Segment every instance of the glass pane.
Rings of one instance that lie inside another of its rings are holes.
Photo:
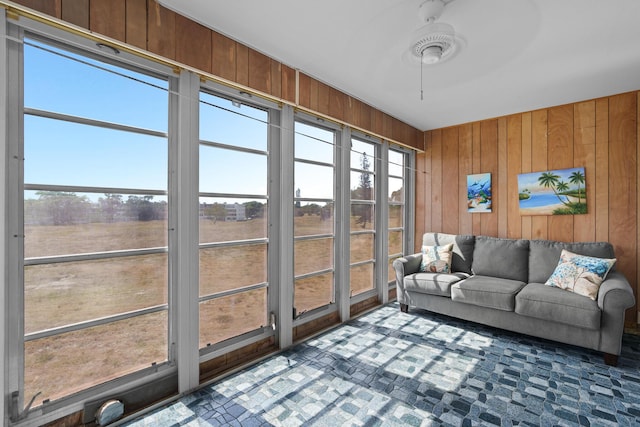
[[[403,253],[403,231],[389,231],[388,235],[389,243],[388,254],[396,254]]]
[[[402,177],[404,176],[403,172],[404,168],[404,154],[390,149],[388,153],[389,157],[389,175],[398,177]]]
[[[245,286],[267,282],[267,244],[258,245],[246,245],[215,248],[200,249],[199,253],[200,269],[200,297]]]
[[[323,166],[299,162],[295,162],[295,172],[294,185],[296,198],[310,198],[333,199],[334,195],[334,180],[333,167]]]
[[[324,239],[301,240],[294,243],[294,257],[295,261],[294,274],[297,276],[327,269],[332,268],[334,259],[333,252],[334,238],[326,238]]]
[[[400,205],[389,205],[389,227],[391,228],[402,227],[404,224],[404,217],[403,215],[404,207]]]
[[[201,197],[199,209],[199,229],[200,243],[209,243],[253,239],[266,238],[268,223],[267,215],[268,211],[266,200],[235,199],[235,200]]]
[[[334,132],[324,129],[302,123],[296,121],[295,126],[295,157],[298,158],[334,164]]]
[[[235,105],[233,101],[204,93],[200,93],[200,139],[212,142],[267,151],[268,131],[268,115],[267,111],[239,103]]]
[[[350,237],[350,262],[354,263],[362,261],[371,260],[375,258],[374,253],[374,248],[375,234],[352,234]]]
[[[351,200],[375,200],[375,184],[374,175],[370,173],[358,172],[351,171]]]
[[[148,367],[153,363],[161,363],[167,361],[168,337],[168,318],[166,311],[142,315],[108,324],[31,341],[25,343],[25,376],[24,380],[25,404],[37,393],[41,392],[34,407],[47,398],[53,400],[141,369]],[[91,305],[84,301],[80,304]]]
[[[217,193],[263,195],[267,195],[267,155],[242,152],[233,150],[201,145],[200,150],[200,165],[199,174],[200,192]]]
[[[351,168],[356,169],[360,169],[370,171],[375,171],[375,145],[358,140],[352,138],[351,143]]]
[[[351,267],[350,273],[351,285],[351,295],[354,296],[361,293],[369,290],[374,289],[374,264],[372,263]]]
[[[167,190],[167,139],[163,138],[33,116],[24,115],[24,132],[25,144],[24,183],[53,185],[92,186],[118,188],[133,188],[159,190]]]
[[[297,316],[310,310],[328,305],[334,301],[333,292],[333,272],[320,275],[301,279],[295,281],[294,300],[294,309]]]
[[[322,234],[333,234],[334,219],[333,218],[333,203],[317,202],[296,202],[294,209],[294,236],[300,236]]]
[[[261,288],[199,303],[200,332],[199,336],[200,348],[205,347],[209,344],[214,344],[233,337],[261,328],[267,324],[267,288]]]
[[[33,40],[25,40],[24,53],[24,88],[25,106],[60,113],[166,132],[168,128],[168,82],[152,77],[44,44]],[[127,162],[126,155],[120,159]]]
[[[167,303],[167,254],[158,254],[110,259],[28,266],[24,268],[25,296],[25,333],[29,333],[117,314]]]
[[[167,247],[167,202],[165,196],[143,196],[115,194],[78,193],[47,191],[26,191],[24,205],[25,223],[25,258],[131,249]]]
[[[398,178],[389,178],[389,201],[394,202],[404,202],[403,180]]]
[[[371,204],[357,203],[351,203],[351,230],[375,230],[375,206]]]

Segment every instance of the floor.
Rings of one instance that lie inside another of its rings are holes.
[[[640,336],[625,334],[623,351],[617,368],[604,365],[601,355],[595,352],[526,337],[417,310],[402,314],[395,303],[383,307],[183,398],[168,406],[130,422],[128,426],[332,426],[512,426],[636,426],[640,425]]]

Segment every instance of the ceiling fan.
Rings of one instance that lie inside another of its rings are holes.
[[[420,66],[420,81],[421,85],[420,94],[420,99],[423,100],[423,80],[422,71],[423,65],[434,65],[445,61],[455,55],[460,45],[460,40],[456,35],[454,28],[449,24],[442,22],[435,22],[441,15],[446,5],[454,0],[425,0],[420,5],[418,9],[418,15],[424,25],[414,32],[411,39],[409,47],[409,56],[412,63],[419,62]]]
[[[426,0],[420,4],[418,11],[418,17],[426,24],[413,33],[410,44],[410,53],[423,64],[435,64],[444,61],[454,55],[457,50],[458,44],[454,28],[449,24],[436,21],[441,15],[445,7],[451,0],[447,1],[443,0]]]

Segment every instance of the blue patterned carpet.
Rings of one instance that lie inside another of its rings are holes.
[[[624,335],[624,348],[617,368],[605,366],[599,353],[518,335],[417,310],[401,313],[397,304],[390,304],[181,399],[169,406],[131,422],[128,426],[199,426],[222,425],[251,426],[492,426],[578,426],[640,426],[640,336]]]

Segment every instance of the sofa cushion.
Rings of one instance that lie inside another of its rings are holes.
[[[454,284],[451,288],[451,297],[453,301],[465,303],[507,311],[513,311],[515,307],[515,299],[516,295],[526,284],[522,281],[477,275],[475,275],[464,280]]]
[[[596,302],[588,298],[539,283],[529,283],[517,294],[515,312],[521,315],[542,319],[564,324],[595,330],[600,329],[601,312]]]
[[[544,285],[556,287],[587,297],[595,301],[597,296],[600,285],[610,270],[616,262],[616,258],[611,259],[585,256],[576,254],[565,249],[563,249],[557,266],[553,273]]]
[[[499,278],[508,279],[524,282],[528,282],[529,248],[529,240],[524,240],[508,239],[483,236],[477,236],[475,240],[475,245],[473,256],[472,270],[474,274]]]
[[[454,272],[461,272],[471,274],[472,272],[471,268],[474,249],[475,236],[471,235],[457,235],[442,233],[434,233],[430,232],[423,235],[423,246],[432,246],[437,245],[442,246],[453,242],[452,260],[451,269]]]
[[[403,282],[405,291],[418,292],[433,295],[451,297],[451,292],[450,288],[453,284],[470,276],[465,273],[451,273],[447,274],[441,273],[436,273],[422,272],[405,276]]]
[[[447,273],[451,272],[451,263],[453,243],[442,246],[422,246],[422,257],[420,271],[424,272],[441,273]]]
[[[613,246],[607,242],[584,242],[568,243],[545,240],[531,240],[529,254],[529,283],[543,283],[547,281],[556,268],[562,250],[565,249],[577,254],[601,258],[614,258],[614,253]]]

